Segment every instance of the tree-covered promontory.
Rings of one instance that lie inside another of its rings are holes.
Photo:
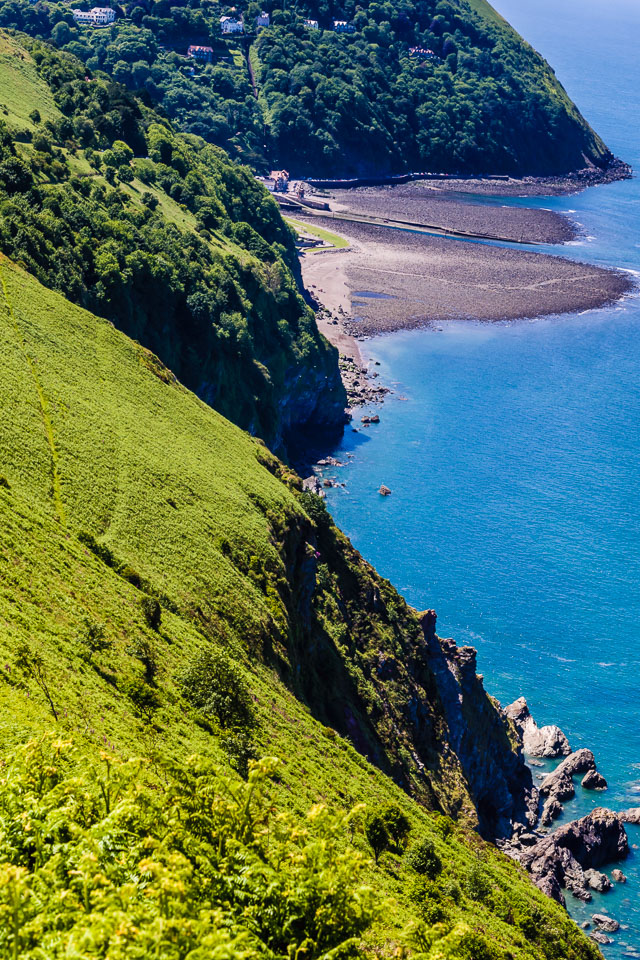
[[[283,165],[296,175],[350,176],[418,170],[550,175],[608,163],[609,151],[573,105],[547,63],[483,0],[296,0],[292,3],[267,0],[270,25],[256,33],[255,18],[263,7],[243,0],[232,8],[209,0],[127,0],[117,7],[117,20],[109,27],[76,26],[70,8],[60,3],[7,0],[0,10],[0,26],[13,27],[47,39],[82,59],[90,70],[102,70],[157,105],[185,131],[201,136],[261,170],[270,165]],[[244,16],[245,33],[221,37],[219,17],[231,13]],[[186,55],[193,43],[211,45],[212,63],[197,62]],[[340,34],[331,28],[335,19],[348,21],[354,32]],[[319,22],[317,30],[305,25],[305,19]]]

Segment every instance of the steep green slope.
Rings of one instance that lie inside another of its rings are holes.
[[[158,102],[179,127],[220,145],[257,168],[281,164],[298,176],[343,176],[418,170],[523,174],[558,174],[610,162],[610,153],[571,102],[547,63],[483,0],[404,0],[400,3],[346,0],[297,0],[290,4],[265,3],[272,24],[256,35],[254,18],[260,9],[256,3],[240,2],[231,8],[220,2],[188,3],[177,0],[130,0],[117,8],[124,14],[108,29],[77,28],[65,4],[33,5],[27,0],[10,0],[0,8],[0,24],[48,38],[81,58],[90,70],[104,70],[121,82]],[[245,15],[246,36],[221,37],[219,18],[232,12]],[[212,45],[213,63],[196,63],[185,56],[189,44]],[[341,35],[332,31],[333,19],[350,21],[355,32]],[[303,24],[307,18],[319,21],[320,29],[310,29]],[[411,54],[412,47],[432,52]]]
[[[362,934],[365,948],[391,954],[400,942],[431,958],[595,958],[599,954],[561,909],[535,889],[521,870],[474,834],[476,781],[427,658],[419,678],[405,671],[421,650],[418,620],[388,584],[379,579],[335,530],[317,498],[297,493],[297,481],[267,451],[179,385],[153,355],[100,319],[70,304],[0,257],[0,575],[1,725],[5,766],[0,784],[0,945],[12,957],[69,956],[81,944],[84,957],[186,956],[194,947],[219,957],[352,955]],[[427,837],[421,860],[404,855],[404,840],[374,863],[357,814],[351,826],[308,807],[321,802],[343,813],[362,801],[374,812],[393,802],[408,820],[410,850]],[[461,672],[457,693],[466,705],[468,733],[485,755],[494,750],[498,728],[509,732],[473,676]],[[231,767],[244,771],[251,753],[280,756],[276,776],[256,772],[248,795]],[[195,753],[221,764],[229,781],[187,758]],[[54,740],[22,752],[21,744],[50,730]],[[430,805],[458,813],[458,825],[426,809]],[[428,726],[433,755],[415,730]],[[121,766],[132,754],[147,757],[143,765]],[[425,618],[425,636],[433,644],[433,618]],[[384,770],[394,774],[422,803],[402,790]],[[422,923],[410,937],[403,932],[411,919]],[[349,739],[322,723],[327,714]],[[374,919],[370,904],[390,901]]]
[[[0,123],[0,247],[46,284],[105,317],[158,354],[184,383],[231,419],[282,451],[289,431],[307,426],[336,429],[343,423],[345,399],[334,350],[318,332],[312,311],[306,306],[298,288],[299,270],[293,233],[282,220],[275,203],[247,171],[231,163],[221,151],[194,138],[176,135],[169,124],[107,78],[89,78],[79,60],[25,37],[18,43],[0,35],[8,53],[0,61],[0,89],[8,94],[7,125]]]

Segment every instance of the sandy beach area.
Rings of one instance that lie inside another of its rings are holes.
[[[326,308],[319,320],[320,329],[343,353],[361,364],[356,338],[454,320],[505,321],[588,310],[612,303],[633,289],[634,282],[628,273],[495,243],[446,238],[370,223],[342,221],[313,215],[308,222],[345,236],[351,244],[346,249],[305,254],[302,259],[303,278],[309,291]],[[569,239],[574,235],[571,223],[556,213],[484,202],[474,203],[445,194],[436,197],[422,185],[411,184],[401,187],[332,191],[332,206],[396,220],[400,214],[406,219],[432,221],[436,212],[445,227],[473,230],[486,227],[505,235],[518,233],[522,239]]]

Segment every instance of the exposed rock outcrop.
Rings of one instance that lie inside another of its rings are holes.
[[[572,752],[567,738],[560,728],[554,725],[549,725],[539,728],[530,712],[525,698],[521,697],[505,708],[505,713],[513,721],[521,736],[524,752],[533,757],[542,757],[555,758],[568,755]]]
[[[591,750],[584,748],[570,754],[560,763],[557,768],[545,777],[540,786],[540,794],[547,799],[544,807],[542,816],[543,824],[547,825],[562,812],[562,803],[575,795],[575,789],[573,777],[578,774],[586,774],[582,781],[583,786],[592,789],[604,789],[608,786],[605,778],[597,772],[594,756]]]
[[[612,870],[612,877],[615,882],[622,883],[626,883],[627,879],[625,875],[621,870],[616,868]]]
[[[452,639],[440,639],[435,632],[436,616],[434,611],[425,611],[420,617],[427,648],[427,661],[435,677],[448,729],[448,739],[459,760],[478,813],[480,830],[486,838],[507,838],[511,836],[514,823],[521,825],[519,830],[529,831],[537,823],[539,799],[538,793],[506,717],[484,690],[481,677],[476,673],[476,650],[470,646],[458,647]]]
[[[543,826],[548,826],[552,824],[553,820],[557,818],[563,811],[562,805],[558,800],[551,798],[546,801],[544,805],[541,817],[541,822]]]
[[[589,889],[589,880],[585,872],[610,862],[625,858],[629,852],[628,840],[620,817],[606,808],[596,808],[593,812],[578,820],[563,826],[531,847],[523,848],[517,853],[517,858],[531,874],[533,880],[541,890],[564,905],[563,887],[579,898],[587,901],[592,898]]]

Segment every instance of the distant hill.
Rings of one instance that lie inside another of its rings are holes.
[[[349,176],[418,170],[539,175],[560,174],[609,162],[610,152],[574,106],[547,63],[483,0],[404,0],[400,3],[345,0],[300,0],[280,6],[269,0],[264,8],[270,15],[270,25],[256,33],[255,19],[262,6],[243,0],[231,8],[217,2],[178,3],[171,0],[127,0],[117,7],[118,17],[112,27],[76,27],[68,5],[12,0],[0,6],[0,24],[47,38],[81,58],[89,70],[103,70],[132,90],[140,90],[181,127],[223,147],[261,171],[271,165],[284,166],[297,176]],[[244,17],[245,33],[221,36],[220,16]],[[186,57],[191,43],[211,46],[210,63]],[[344,21],[351,32],[335,32],[334,20]],[[305,20],[318,21],[319,29],[305,25]]]
[[[223,414],[282,452],[292,429],[338,430],[344,421],[345,395],[334,350],[318,332],[314,315],[302,297],[294,234],[280,217],[278,207],[248,171],[231,162],[224,152],[191,135],[178,134],[173,125],[104,74],[91,78],[80,61],[41,42],[0,33],[0,248],[45,284],[109,320],[157,354],[177,377]]]

